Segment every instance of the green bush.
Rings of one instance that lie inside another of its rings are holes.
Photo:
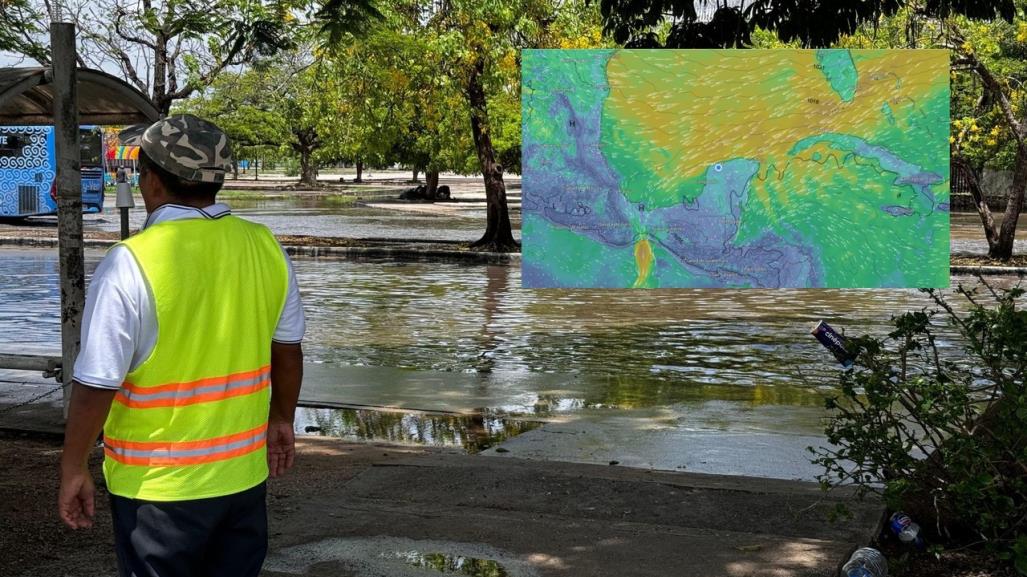
[[[847,339],[846,347],[856,360],[854,367],[841,373],[839,394],[828,399],[827,406],[833,411],[825,429],[832,448],[810,449],[825,472],[818,478],[824,487],[855,485],[859,494],[879,493],[892,510],[904,510],[917,520],[933,544],[947,546],[984,544],[1001,556],[1012,560],[1021,573],[1027,574],[1027,391],[1024,384],[1027,365],[1027,311],[1017,309],[1025,290],[1019,287],[998,289],[981,279],[978,286],[968,289],[960,285],[955,292],[960,303],[954,306],[936,290],[925,290],[936,306],[893,317],[894,330],[884,338],[865,336]],[[940,330],[942,322],[952,328],[956,341],[939,348],[939,343],[954,336]]]
[[[300,175],[300,164],[296,159],[290,158],[283,161],[283,167],[284,175],[288,177],[295,177]]]

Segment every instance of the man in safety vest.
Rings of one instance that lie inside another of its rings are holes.
[[[104,439],[104,474],[111,501],[118,565],[122,575],[154,577],[216,575],[257,576],[267,551],[266,478],[284,473],[292,465],[294,453],[293,418],[302,379],[301,341],[306,324],[291,263],[267,227],[232,216],[227,206],[214,202],[232,160],[227,137],[217,126],[188,114],[123,131],[122,141],[139,145],[139,182],[148,216],[140,233],[116,245],[98,265],[89,288],[83,321],[82,346],[74,367],[74,381],[62,458],[59,515],[72,528],[91,527],[94,513],[94,484],[85,464],[102,428]]]

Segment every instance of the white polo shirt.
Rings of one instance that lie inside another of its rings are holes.
[[[139,366],[150,354],[157,340],[157,320],[152,292],[133,255],[127,247],[115,246],[99,263],[90,282],[83,316],[81,349],[74,366],[73,379],[87,386],[118,390],[129,372]],[[278,343],[300,343],[305,332],[305,318],[295,275],[290,259],[283,249],[288,269],[288,294],[273,337]],[[163,205],[149,215],[142,229],[160,222],[196,218],[216,219],[231,213],[227,205],[218,203],[202,209],[172,204]]]

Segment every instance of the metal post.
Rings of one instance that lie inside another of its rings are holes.
[[[80,347],[80,328],[85,299],[83,232],[80,167],[79,118],[78,114],[75,28],[73,23],[53,22],[50,27],[52,55],[52,84],[54,92],[54,129],[56,160],[56,182],[57,194],[62,336],[62,382],[64,386],[64,406],[66,417],[70,399],[73,365]]]
[[[117,169],[116,178],[116,207],[120,210],[121,228],[121,240],[127,239],[129,235],[129,209],[134,207],[134,200],[132,196],[131,187],[127,180],[127,174],[124,166]]]

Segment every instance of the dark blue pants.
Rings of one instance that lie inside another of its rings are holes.
[[[262,483],[254,488],[224,497],[172,502],[145,501],[110,495],[119,573],[123,577],[257,577],[267,552],[266,484]]]

